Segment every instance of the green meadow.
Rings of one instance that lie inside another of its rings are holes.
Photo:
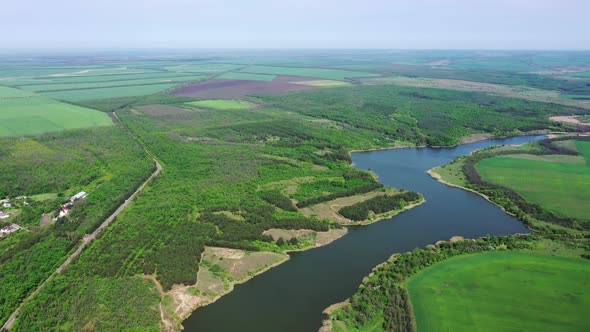
[[[484,180],[509,187],[523,196],[526,200],[542,206],[558,215],[583,219],[590,219],[590,142],[584,141],[578,141],[574,144],[582,156],[552,156],[512,155],[498,156],[480,161],[476,166],[478,171]]]
[[[590,318],[587,313],[590,306],[590,262],[579,258],[552,256],[545,254],[518,252],[490,252],[454,257],[427,268],[408,280],[407,285],[415,315],[418,331],[590,331]]]
[[[191,105],[210,109],[219,110],[246,110],[252,108],[253,104],[245,101],[229,100],[200,100],[202,101],[197,101],[186,103],[189,105]]]
[[[34,135],[49,132],[61,131],[65,129],[84,128],[112,125],[112,121],[107,114],[94,110],[53,100],[24,91],[5,87],[0,87],[0,137],[28,135]]]

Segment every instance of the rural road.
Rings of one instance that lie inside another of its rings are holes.
[[[115,112],[113,112],[113,117],[128,131],[129,135],[141,145],[144,150],[152,159],[156,165],[156,169],[147,180],[142,183],[112,214],[104,220],[98,228],[92,233],[85,236],[76,250],[42,283],[24,300],[3,325],[0,331],[6,331],[11,329],[18,315],[19,309],[29,300],[39,293],[44,286],[58,274],[61,274],[65,268],[71,264],[94,239],[109,226],[112,221],[134,200],[140,195],[147,184],[162,173],[163,168],[150,151],[145,146],[119,119]]]

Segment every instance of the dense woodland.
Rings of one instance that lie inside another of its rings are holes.
[[[487,94],[437,89],[404,88],[391,85],[381,86],[362,86],[294,93],[280,96],[264,96],[264,100],[276,106],[308,116],[324,118],[348,126],[380,133],[384,144],[388,141],[399,140],[410,142],[418,145],[445,146],[457,144],[461,137],[474,133],[487,132],[500,136],[505,136],[519,132],[547,129],[562,129],[559,125],[548,121],[549,115],[564,114],[582,114],[588,111],[557,105],[492,96]]]
[[[408,191],[393,195],[389,195],[377,196],[362,202],[356,203],[356,204],[344,207],[339,210],[339,214],[349,219],[356,221],[368,220],[370,212],[378,215],[389,211],[400,210],[410,204],[419,201],[422,197],[417,193]]]
[[[23,299],[29,294],[63,262],[66,254],[75,247],[84,234],[90,233],[127,198],[152,171],[153,163],[122,129],[114,127],[86,130],[70,131],[54,134],[48,134],[35,138],[4,139],[2,146],[4,157],[0,159],[1,176],[0,191],[12,197],[23,195],[52,194],[36,199],[34,195],[30,205],[22,207],[20,213],[13,221],[26,229],[0,241],[0,276],[3,281],[0,285],[0,317],[5,320]],[[76,203],[70,214],[49,226],[40,227],[42,213],[53,212],[74,193],[83,189],[90,193],[86,199]]]

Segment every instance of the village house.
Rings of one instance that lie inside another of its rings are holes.
[[[10,215],[2,211],[0,211],[0,219],[6,219],[10,217]]]
[[[4,235],[8,235],[20,230],[20,226],[19,226],[15,224],[12,224],[8,226],[4,226],[4,227],[0,229],[0,234]]]
[[[70,211],[76,201],[86,198],[88,194],[86,192],[82,191],[71,197],[69,201],[63,204],[62,205],[59,212],[58,216],[53,219],[55,221],[59,218],[66,216]]]

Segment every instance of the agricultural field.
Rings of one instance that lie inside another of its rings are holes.
[[[407,281],[408,290],[415,316],[418,331],[488,331],[509,330],[550,331],[581,331],[590,329],[590,320],[585,313],[590,304],[590,294],[587,285],[590,281],[590,262],[579,258],[570,258],[530,252],[490,252],[454,257],[425,269]]]
[[[112,125],[112,120],[107,114],[94,110],[53,100],[42,96],[16,89],[5,87],[0,87],[0,137],[31,135],[60,131],[68,129],[97,127]]]
[[[590,220],[590,142],[584,141],[577,141],[574,146],[582,156],[566,156],[558,155],[540,156],[524,154],[499,156],[482,160],[476,164],[476,168],[484,180],[509,187],[517,192],[530,202],[540,205],[557,214],[564,217],[578,218],[584,220]]]
[[[233,72],[228,72],[216,77],[218,79],[227,79],[240,80],[263,81],[270,82],[276,78],[276,75],[256,74],[251,73]]]
[[[300,82],[309,81],[309,78],[285,76],[279,76],[271,81],[261,81],[225,79],[215,79],[197,83],[176,89],[172,93],[173,96],[184,96],[199,99],[219,99],[238,98],[250,95],[275,94],[286,92],[315,89],[319,88],[309,85],[299,84]]]
[[[348,78],[378,76],[378,74],[366,72],[361,72],[332,69],[311,68],[297,67],[282,67],[260,66],[250,66],[240,70],[244,72],[273,75],[281,75],[305,77],[334,80],[344,80]]]
[[[250,109],[255,106],[251,102],[236,100],[223,100],[218,99],[214,100],[204,100],[186,103],[189,105],[211,109],[222,110],[245,110]]]
[[[55,99],[75,102],[85,100],[105,99],[135,96],[149,95],[169,89],[175,86],[175,84],[168,83],[164,84],[139,85],[133,86],[113,87],[105,88],[87,89],[79,90],[68,90],[52,92],[43,92],[42,95]]]
[[[60,91],[81,90],[102,88],[134,86],[153,85],[162,84],[179,83],[203,79],[205,76],[181,76],[179,77],[166,77],[150,78],[131,80],[123,80],[100,82],[90,82],[84,83],[80,82],[72,83],[62,83],[40,84],[19,86],[20,89],[36,92],[49,92]]]

